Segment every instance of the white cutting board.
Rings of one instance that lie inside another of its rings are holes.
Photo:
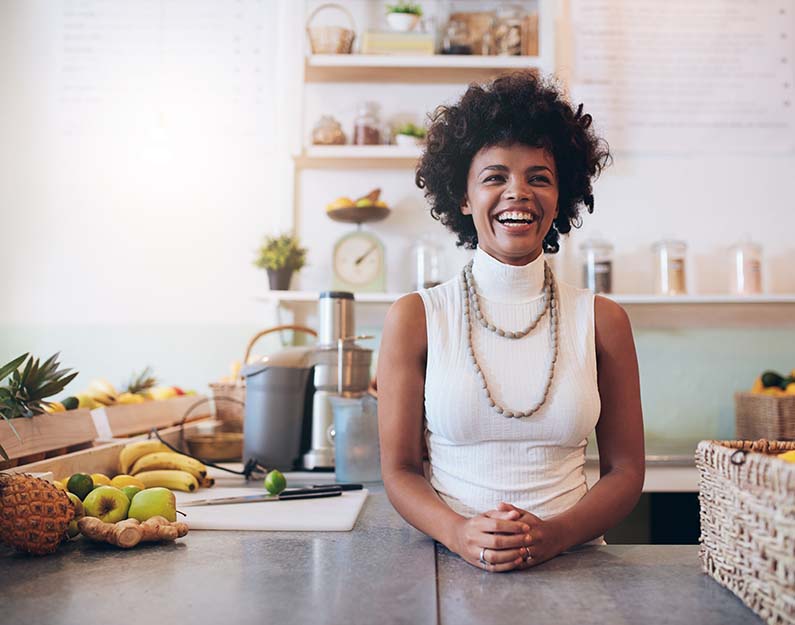
[[[213,487],[201,489],[193,493],[176,492],[177,508],[187,515],[178,519],[186,522],[191,530],[256,530],[279,531],[351,531],[368,495],[368,490],[345,491],[339,496],[326,498],[187,507],[180,508],[181,503],[193,500],[240,496],[261,492],[257,489],[236,487]]]

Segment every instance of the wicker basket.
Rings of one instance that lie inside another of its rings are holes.
[[[779,625],[795,623],[795,465],[776,458],[771,455],[795,449],[795,442],[759,441],[700,441],[696,453],[696,462],[700,475],[699,499],[700,503],[701,538],[700,555],[703,571],[734,593],[767,623]]]
[[[352,15],[345,7],[334,3],[327,3],[316,8],[310,15],[306,24],[306,29],[309,39],[312,54],[351,54],[353,43],[355,37],[355,23]],[[344,13],[348,18],[351,28],[347,28],[339,26],[310,26],[319,12],[326,9],[336,9]]]
[[[795,396],[780,397],[746,392],[739,392],[734,395],[735,403],[735,412],[736,438],[746,440],[766,439],[771,440],[795,440]]]
[[[215,406],[216,416],[223,423],[222,430],[230,432],[243,432],[245,396],[245,382],[242,378],[233,383],[215,382],[209,384],[212,393]],[[317,333],[312,329],[304,326],[294,325],[279,325],[260,331],[249,340],[242,363],[247,363],[254,345],[261,337],[271,333],[286,330],[300,331],[316,337]]]

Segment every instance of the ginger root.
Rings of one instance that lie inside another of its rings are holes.
[[[106,523],[95,517],[83,517],[78,522],[78,527],[83,535],[95,541],[104,542],[123,548],[132,548],[140,542],[152,542],[172,540],[185,536],[188,532],[187,524],[180,522],[170,522],[161,516],[155,516],[142,523],[134,519],[129,519],[115,523]]]

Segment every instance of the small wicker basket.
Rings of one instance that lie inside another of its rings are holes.
[[[306,29],[309,39],[312,54],[351,54],[355,35],[355,23],[352,15],[345,7],[334,3],[328,3],[318,6],[310,15],[306,24]],[[328,9],[337,9],[346,15],[350,24],[350,28],[339,26],[311,26],[312,22],[319,12]]]
[[[699,442],[696,453],[696,462],[700,475],[699,495],[701,528],[700,557],[703,571],[735,594],[769,625],[795,624],[795,465],[779,459],[772,455],[795,449],[795,442],[766,441],[706,441]]]
[[[735,405],[735,414],[736,438],[744,440],[766,439],[771,440],[795,440],[795,396],[780,397],[747,392],[739,392],[734,395]]]
[[[216,416],[223,423],[222,430],[230,432],[243,432],[245,389],[245,381],[241,378],[233,383],[223,382],[214,382],[209,384],[212,393],[215,406]],[[304,326],[296,325],[279,325],[260,331],[249,340],[242,363],[247,363],[254,345],[260,338],[270,333],[288,330],[304,332],[316,338],[317,334],[313,329]]]

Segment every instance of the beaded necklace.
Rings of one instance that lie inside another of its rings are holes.
[[[558,355],[559,321],[559,311],[556,300],[556,286],[553,274],[548,264],[544,262],[544,296],[542,309],[525,329],[517,332],[503,330],[487,320],[481,310],[472,272],[472,260],[462,270],[461,278],[462,292],[464,299],[464,315],[467,328],[467,347],[468,355],[484,390],[489,404],[497,413],[509,418],[520,418],[532,416],[546,402],[554,375]],[[543,316],[549,312],[550,317],[550,341],[552,349],[552,358],[550,359],[543,394],[539,402],[527,410],[522,412],[509,410],[497,403],[492,396],[482,370],[475,355],[472,336],[473,330],[471,316],[475,317],[482,327],[502,337],[512,340],[523,338],[536,327]]]

